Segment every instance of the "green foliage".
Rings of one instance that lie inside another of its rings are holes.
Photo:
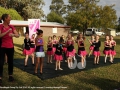
[[[24,19],[25,20],[32,18],[40,18],[44,17],[44,13],[42,9],[43,5],[44,5],[44,1],[42,0],[10,0],[4,1],[6,0],[0,0],[0,4],[2,7],[9,8],[14,8]]]
[[[47,21],[51,22],[55,22],[62,23],[63,25],[64,21],[64,20],[61,16],[54,12],[50,12],[47,16]]]
[[[57,14],[61,16],[66,13],[66,8],[64,4],[63,0],[52,0],[50,7],[51,12],[56,12]]]
[[[94,27],[107,29],[105,28],[114,28],[116,23],[117,15],[116,17],[116,12],[113,8],[114,5],[106,6],[108,5],[104,6],[100,6],[96,4],[100,1],[98,0],[69,0],[69,3],[67,7],[68,13],[66,17],[67,23],[68,25],[72,26],[73,31],[75,29],[77,29],[85,31],[88,27]]]
[[[2,16],[2,14],[6,14],[4,13],[10,14],[10,15],[13,21],[14,20],[22,20],[22,18],[18,13],[16,10],[12,9],[7,9],[0,7],[0,16]]]
[[[113,6],[115,5],[106,6],[108,5],[104,6],[101,10],[100,17],[100,25],[103,26],[101,27],[106,29],[107,28],[115,28],[117,18],[116,14],[116,10],[113,9]]]

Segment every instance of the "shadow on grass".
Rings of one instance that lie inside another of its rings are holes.
[[[14,51],[14,54],[21,56],[23,56],[23,54],[18,52]]]
[[[94,78],[86,79],[85,78],[81,79],[82,81],[83,82],[87,84],[88,82],[88,84],[92,84],[92,85],[96,86],[102,90],[114,90],[118,88],[119,88],[120,84],[120,83],[114,80],[107,79],[103,78],[95,77]]]
[[[18,44],[14,43],[14,47],[15,46],[22,49],[22,44]]]
[[[86,59],[87,61],[87,65],[85,69],[79,69],[77,68],[73,69],[69,69],[66,62],[62,61],[64,62],[61,62],[61,66],[63,69],[62,71],[58,70],[59,71],[55,71],[55,62],[54,60],[52,64],[47,64],[47,57],[44,58],[44,64],[43,71],[43,75],[40,75],[39,71],[41,70],[38,70],[38,72],[37,76],[42,79],[48,79],[57,77],[70,74],[76,73],[84,70],[84,71],[100,67],[102,67],[106,66],[111,65],[108,61],[107,64],[104,64],[104,57],[100,57],[100,65],[93,65],[93,58],[92,56]],[[15,59],[14,62],[15,67],[16,67],[28,73],[33,74],[34,74],[34,66],[32,66],[32,62],[31,58],[29,58],[28,63],[28,67],[24,67],[24,60],[22,59]],[[115,60],[114,64],[119,63],[119,59],[117,58],[115,58]],[[77,58],[77,62],[80,62],[80,58],[78,56]]]

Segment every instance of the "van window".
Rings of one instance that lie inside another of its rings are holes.
[[[92,31],[92,29],[87,29],[87,31]]]

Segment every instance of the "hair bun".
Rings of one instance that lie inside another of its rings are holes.
[[[43,30],[39,29],[35,29],[37,30],[36,34],[37,32],[37,35],[39,35],[43,33]]]

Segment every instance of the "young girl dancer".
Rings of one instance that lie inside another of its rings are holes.
[[[67,52],[66,53],[68,65],[69,68],[71,68],[73,63],[72,60],[72,59],[75,55],[74,48],[74,42],[72,38],[72,35],[70,34],[68,34],[68,40],[66,42]]]
[[[99,41],[99,36],[97,34],[95,37],[95,41],[93,42],[94,50],[93,48],[94,61],[94,65],[97,65],[95,64],[99,65],[99,59],[100,53],[99,49],[101,45],[101,41]]]
[[[44,48],[43,49],[44,42],[42,36],[43,38],[43,31],[38,29],[37,30],[37,36],[35,40],[36,50],[36,59],[35,72],[36,75],[38,67],[39,63],[40,65],[40,74],[44,73],[43,72],[43,58],[45,57]]]
[[[53,35],[53,42],[52,40],[53,46],[53,55],[55,53],[56,49],[56,44],[58,43],[56,35]]]
[[[66,44],[65,36],[63,35],[62,34],[63,41],[64,39],[63,44],[63,54],[65,62],[67,61],[66,54],[67,49]]]
[[[53,53],[52,48],[53,44],[52,46],[52,37],[50,35],[48,38],[47,47],[47,51],[48,59],[47,64],[52,63],[52,57]]]
[[[26,57],[25,58],[25,67],[27,67],[27,64],[29,55],[33,56],[32,57],[32,65],[34,65],[34,56],[32,51],[31,50],[31,46],[30,48],[31,42],[29,36],[29,34],[27,33],[25,33],[24,45],[25,45],[23,52],[23,53]]]
[[[110,39],[108,35],[106,35],[105,39],[106,37],[106,42],[105,40],[104,45],[105,47],[103,52],[105,55],[105,59],[104,63],[106,64],[107,57],[110,56],[110,60],[109,60],[112,64],[112,58],[110,49],[111,45]]]
[[[60,67],[61,65],[60,66],[61,60],[63,60],[62,54],[63,46],[62,47],[63,41],[64,41],[62,37],[61,37],[58,44],[56,46],[56,51],[54,57],[54,58],[56,61],[56,66],[55,70],[59,70],[57,69],[62,70],[64,70]]]
[[[76,60],[75,55],[76,51],[77,50],[73,49],[74,55],[73,59]],[[72,36],[72,40],[75,42],[74,36],[73,38]],[[74,46],[73,47],[74,49]]]
[[[113,64],[114,58],[115,54],[116,56],[116,50],[115,52],[114,48],[116,45],[116,41],[114,40],[112,35],[110,35],[111,49],[110,47],[112,58],[111,64],[112,62]]]
[[[35,34],[33,34],[31,38],[31,49],[34,54],[35,51]]]
[[[33,34],[31,38],[31,44],[30,48],[31,46],[32,58],[33,62],[34,63],[34,58],[35,46],[35,34]],[[33,64],[33,66],[35,65]]]
[[[91,40],[88,39],[88,40],[91,45],[89,49],[90,49],[90,51],[88,56],[89,58],[92,53],[94,48],[93,43],[95,40],[95,38],[93,34],[91,37]]]
[[[87,53],[85,50],[85,46],[83,38],[83,35],[81,33],[78,41],[77,40],[78,44],[77,42],[78,46],[78,53],[81,57],[81,59],[82,67],[85,68],[84,64]]]

